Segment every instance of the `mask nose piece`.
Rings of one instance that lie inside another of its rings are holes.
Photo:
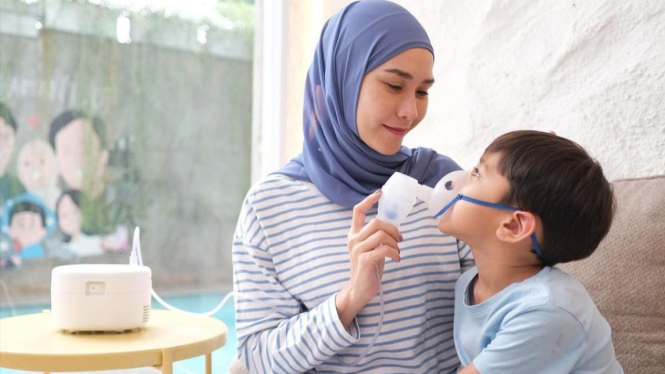
[[[431,215],[442,221],[449,219],[452,212],[453,201],[456,200],[458,195],[466,184],[469,178],[469,172],[464,170],[458,170],[450,173],[443,177],[436,185],[430,197],[428,209]]]

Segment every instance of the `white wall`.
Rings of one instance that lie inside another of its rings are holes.
[[[301,152],[303,140],[303,96],[306,74],[313,57],[316,44],[325,20],[345,5],[344,0],[256,0],[255,27],[253,122],[252,183],[283,166],[292,158]]]
[[[406,144],[428,146],[450,156],[467,169],[474,165],[484,149],[496,136],[514,129],[534,129],[552,131],[579,143],[601,162],[609,179],[665,174],[665,0],[511,0],[397,0],[423,23],[435,47],[435,84],[430,93],[429,113],[421,126],[407,137]]]

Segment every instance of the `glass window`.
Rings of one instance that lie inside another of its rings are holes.
[[[231,243],[240,207],[250,184],[252,65],[254,22],[254,0],[161,1],[155,0],[38,1],[0,0],[0,97],[2,117],[0,124],[0,317],[40,310],[49,303],[51,269],[58,265],[85,263],[127,263],[134,226],[141,226],[143,261],[152,269],[154,289],[176,305],[191,311],[211,310],[232,287]],[[226,321],[231,330],[225,352],[235,355],[232,302],[216,316]]]

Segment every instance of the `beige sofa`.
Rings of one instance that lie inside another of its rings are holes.
[[[601,312],[611,325],[617,357],[627,374],[665,374],[665,176],[651,178],[623,180],[612,182],[619,207],[613,225],[608,235],[593,255],[585,260],[559,266],[564,270],[578,278],[586,287]]]
[[[650,178],[614,181],[613,185],[618,205],[617,214],[609,234],[594,254],[586,260],[559,266],[564,270],[577,277],[587,288],[602,313],[612,326],[614,342],[618,359],[627,374],[665,374],[665,176]],[[244,367],[236,359],[230,369],[230,374],[246,374]]]

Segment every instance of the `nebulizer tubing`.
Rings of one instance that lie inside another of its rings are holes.
[[[460,170],[450,173],[440,180],[434,188],[419,184],[417,180],[396,171],[383,186],[377,215],[377,219],[390,223],[398,228],[410,212],[417,200],[424,201],[427,205],[430,214],[434,217],[437,213],[441,214],[441,208],[449,204],[468,179],[468,172]],[[364,358],[373,347],[380,333],[383,322],[385,305],[384,298],[378,264],[375,268],[379,289],[380,312],[377,329],[369,345],[357,359],[350,363],[343,362],[349,366],[354,366]],[[446,219],[445,215],[439,219]]]
[[[433,188],[419,184],[416,179],[397,172],[393,174],[382,188],[382,195],[380,199],[377,219],[393,224],[399,229],[401,223],[407,217],[417,200],[425,201],[428,205],[429,211],[433,217],[456,196],[455,195],[468,178],[468,172],[458,171],[449,174],[445,177]],[[358,358],[349,363],[342,361],[346,366],[355,366],[364,358],[373,347],[380,333],[383,323],[385,308],[384,297],[378,265],[375,268],[378,285],[380,307],[379,320],[376,331],[369,345]],[[152,288],[150,293],[162,306],[171,311],[182,313],[194,317],[210,317],[220,310],[234,293],[230,291],[213,310],[203,313],[195,313],[181,310],[165,302]],[[143,265],[140,244],[140,230],[137,226],[134,233],[132,250],[130,256],[130,265]],[[445,220],[445,216],[436,218]]]
[[[377,219],[392,224],[399,229],[399,226],[408,215],[416,201],[420,200],[428,202],[433,188],[420,185],[416,179],[400,173],[396,172],[389,179],[382,188],[382,193],[379,203]],[[378,265],[376,265],[375,270],[378,284],[380,308],[379,319],[377,328],[371,341],[367,347],[359,357],[350,363],[343,362],[349,366],[354,366],[362,360],[373,347],[380,333],[382,326],[384,317],[385,307],[384,297]]]
[[[151,294],[153,298],[168,310],[181,313],[193,317],[208,317],[212,316],[218,312],[234,294],[233,292],[229,292],[215,308],[208,312],[200,313],[188,312],[175,307],[165,301],[155,292],[154,288],[151,288]],[[130,254],[130,265],[136,265],[143,266],[143,262],[140,245],[140,230],[137,225],[134,232],[132,250]]]
[[[233,294],[233,292],[229,292],[217,306],[211,311],[203,313],[195,313],[182,310],[171,305],[165,301],[151,288],[151,293],[152,297],[168,310],[185,314],[194,317],[209,317],[217,313],[226,303]],[[381,282],[378,265],[376,265],[375,270],[379,286],[380,308],[379,324],[378,324],[376,332],[370,344],[364,352],[357,359],[350,363],[345,363],[350,366],[355,366],[359,361],[363,359],[372,347],[377,339],[382,326],[384,313],[384,302],[383,291],[381,286]],[[136,265],[143,266],[143,262],[140,245],[140,228],[136,226],[133,239],[132,250],[130,254],[130,265]]]
[[[381,278],[379,273],[379,269],[378,265],[375,265],[375,273],[377,278],[380,306],[380,311],[379,320],[376,331],[370,343],[360,356],[351,362],[347,362],[343,360],[339,360],[345,365],[351,367],[357,365],[368,353],[374,345],[380,333],[383,322],[384,314],[384,297],[381,282]]]

